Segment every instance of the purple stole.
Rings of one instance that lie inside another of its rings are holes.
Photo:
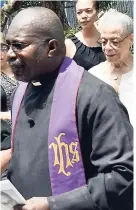
[[[83,68],[79,66],[73,61],[69,58],[65,57],[65,58],[60,68],[58,76],[56,81],[52,105],[49,125],[48,138],[48,153],[49,167],[50,177],[51,183],[52,195],[56,195],[73,190],[86,184],[84,169],[80,147],[80,144],[76,124],[76,102],[78,90],[80,83],[84,70]],[[12,150],[14,150],[14,136],[17,118],[20,110],[21,103],[27,87],[27,83],[21,83],[17,90],[15,94],[12,109],[12,126],[13,124],[12,133]]]

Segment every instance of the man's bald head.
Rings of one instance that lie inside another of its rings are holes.
[[[37,80],[47,73],[53,72],[59,68],[64,59],[66,52],[65,41],[63,27],[58,17],[54,12],[49,9],[42,7],[35,7],[29,8],[23,10],[16,15],[11,24],[8,31],[6,38],[7,43],[11,46],[8,52],[8,61],[17,79],[22,81],[26,81],[28,82],[33,80]]]
[[[49,37],[50,38],[55,39],[61,44],[63,44],[65,39],[64,34],[63,27],[60,20],[56,14],[51,10],[43,7],[30,7],[19,12],[14,18],[9,28],[8,32],[13,31],[18,31],[24,33],[27,31],[28,31],[34,35],[37,36],[42,39],[43,38]]]

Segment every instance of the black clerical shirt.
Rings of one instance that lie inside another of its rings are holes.
[[[132,172],[133,168],[132,161],[132,128],[129,122],[127,111],[120,101],[117,94],[113,89],[103,82],[87,72],[84,73],[78,92],[76,110],[77,125],[86,177],[87,185],[73,191],[57,196],[52,196],[48,164],[48,128],[52,101],[56,76],[50,76],[43,79],[41,86],[34,86],[31,82],[29,85],[24,98],[18,118],[15,135],[14,144],[14,151],[12,159],[9,164],[8,177],[14,185],[26,199],[33,197],[48,197],[49,205],[51,210],[86,210],[105,210],[109,209],[118,210],[128,210],[126,206],[132,199]]]

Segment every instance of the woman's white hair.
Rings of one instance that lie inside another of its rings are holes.
[[[132,18],[131,18],[127,15],[117,11],[118,10],[112,9],[109,10],[102,15],[104,16],[100,17],[100,18],[97,25],[99,31],[101,31],[101,28],[108,27],[108,25],[111,25],[111,27],[114,23],[117,26],[121,26],[121,27],[123,31],[123,32],[126,36],[133,33],[133,22]]]

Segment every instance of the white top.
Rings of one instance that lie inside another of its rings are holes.
[[[121,81],[119,89],[119,96],[122,103],[124,104],[128,111],[131,123],[133,124],[134,120],[134,114],[133,109],[134,99],[133,95],[134,97],[133,90],[134,92],[133,76],[132,78],[133,74],[133,70],[127,73],[122,75]]]
[[[121,101],[127,109],[127,110],[129,114],[131,124],[133,124],[135,119],[134,118],[133,106],[134,102],[134,95],[133,91],[134,91],[133,75],[133,70],[127,73],[122,75],[120,84],[119,89],[119,97]],[[104,77],[103,71],[101,71],[102,67],[104,63],[100,63],[99,65],[95,66],[89,70],[89,73],[93,74],[95,76],[105,82],[111,85],[111,80]]]

